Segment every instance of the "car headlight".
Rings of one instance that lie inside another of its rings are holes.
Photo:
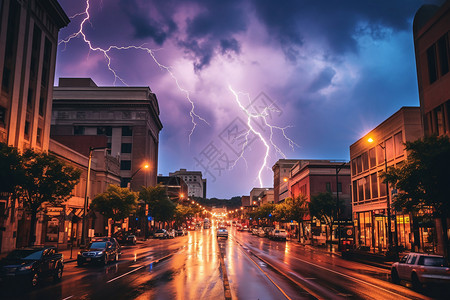
[[[32,265],[25,265],[27,266],[23,266],[19,268],[19,271],[23,271],[30,270],[32,269]]]
[[[105,253],[102,251],[98,251],[100,252],[96,252],[95,256],[101,256]]]

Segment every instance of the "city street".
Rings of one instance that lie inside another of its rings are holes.
[[[429,299],[405,285],[395,285],[389,282],[389,270],[341,259],[338,255],[332,254],[293,242],[273,241],[252,235],[248,232],[239,232],[233,227],[229,227],[229,239],[222,238],[216,239],[215,228],[190,231],[188,235],[166,240],[151,240],[139,243],[135,246],[124,246],[118,263],[109,262],[108,266],[90,265],[77,266],[76,262],[67,258],[62,281],[56,284],[50,279],[42,281],[38,288],[30,291],[24,290],[23,286],[2,286],[0,299],[317,299]]]

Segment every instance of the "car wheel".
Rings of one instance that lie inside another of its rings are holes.
[[[422,284],[420,282],[416,273],[413,273],[411,278],[412,284],[414,290],[420,290],[422,286]]]
[[[56,269],[56,271],[54,275],[54,281],[60,281],[62,278],[63,268],[64,267],[60,266]]]
[[[400,282],[400,279],[398,273],[396,269],[392,269],[391,272],[391,277],[392,283],[397,284],[401,283]]]
[[[39,282],[39,275],[38,273],[34,273],[32,276],[31,281],[31,287],[33,287],[33,288],[37,286]]]
[[[77,259],[77,264],[78,266],[82,266],[83,265],[83,261],[79,259]]]

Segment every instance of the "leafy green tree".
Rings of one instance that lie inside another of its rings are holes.
[[[0,192],[11,193],[16,192],[16,187],[22,183],[25,176],[23,166],[23,161],[22,157],[15,147],[11,147],[3,143],[0,143]]]
[[[329,230],[326,231],[326,235],[327,241],[330,236],[330,248],[332,247],[331,243],[332,239],[332,229],[334,221],[334,217],[336,216],[336,201],[331,193],[320,193],[312,197],[309,204],[309,208],[310,214],[318,219],[327,226]]]
[[[176,205],[169,199],[167,195],[166,190],[163,186],[159,185],[153,187],[143,187],[139,194],[139,198],[149,205],[149,214],[154,217],[155,221],[163,222],[163,224],[172,220],[173,220],[175,212]]]
[[[450,191],[450,141],[448,137],[429,136],[413,142],[406,142],[405,147],[408,152],[408,157],[404,164],[399,167],[390,167],[387,172],[382,174],[383,178],[398,189],[398,193],[393,200],[393,206],[398,212],[403,209],[416,215],[432,209],[434,218],[440,219],[442,226],[441,235],[444,247],[444,254],[448,257],[450,252],[447,234],[447,220],[450,216],[450,203],[449,199]]]
[[[276,217],[287,220],[294,220],[298,223],[299,229],[302,225],[301,232],[304,232],[303,227],[303,220],[309,214],[307,196],[301,195],[295,198],[289,197],[285,199],[284,203],[280,203],[275,212]],[[300,240],[301,237],[300,230],[299,231],[298,239]]]
[[[129,216],[134,213],[137,207],[137,193],[131,191],[127,188],[122,188],[116,185],[110,185],[104,193],[99,194],[95,196],[91,203],[91,209],[100,213],[107,219],[111,218],[114,222],[112,225],[112,233],[116,232],[115,231],[115,227],[117,222],[122,221]]]
[[[16,188],[16,194],[20,202],[23,206],[31,215],[31,224],[29,242],[30,247],[35,241],[35,236],[36,216],[38,212],[44,209],[43,203],[47,203],[53,206],[59,206],[70,198],[72,190],[79,181],[81,173],[80,171],[66,164],[53,155],[43,152],[38,152],[28,149],[23,153],[22,158],[23,177],[20,184]]]

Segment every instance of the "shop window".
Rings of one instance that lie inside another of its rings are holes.
[[[366,152],[364,152],[361,157],[362,161],[363,171],[367,171],[369,167],[368,153]]]
[[[74,135],[84,135],[85,131],[85,127],[83,126],[74,126]]]
[[[364,177],[364,192],[365,200],[367,200],[371,198],[370,191],[370,185],[369,176],[365,176],[367,177]]]

